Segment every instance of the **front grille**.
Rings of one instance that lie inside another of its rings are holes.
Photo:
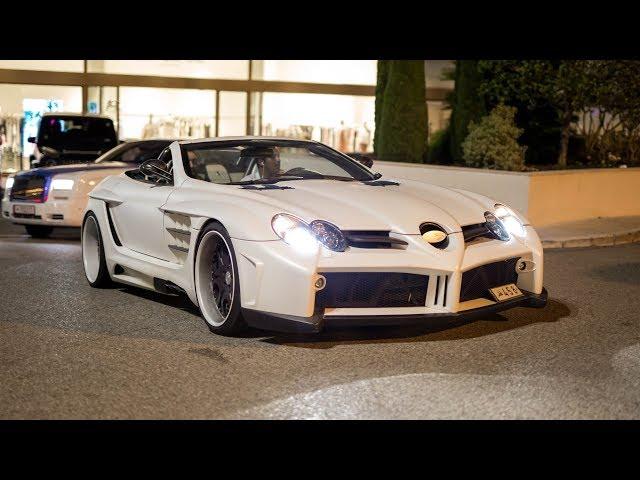
[[[509,259],[484,265],[470,270],[463,273],[462,277],[460,295],[460,302],[481,298],[494,299],[488,289],[511,283],[517,283],[518,275],[515,269],[518,258]]]
[[[316,294],[316,306],[321,308],[398,307],[412,307],[425,305],[429,276],[403,273],[377,272],[330,272],[322,274],[326,279],[326,286]]]
[[[409,244],[405,241],[397,238],[390,237],[389,231],[352,231],[343,231],[348,246],[356,248],[401,248]]]
[[[46,201],[48,190],[48,177],[41,175],[28,175],[18,175],[14,177],[14,184],[10,192],[10,200],[39,203]]]

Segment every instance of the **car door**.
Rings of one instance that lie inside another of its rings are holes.
[[[174,189],[172,181],[167,183],[146,178],[142,175],[128,175],[117,185],[118,195],[123,202],[110,208],[110,212],[115,224],[116,231],[123,246],[140,253],[165,260],[170,260],[174,258],[165,241],[164,228],[164,214],[160,209],[167,201]],[[171,159],[171,151],[167,147],[158,158],[167,164]]]

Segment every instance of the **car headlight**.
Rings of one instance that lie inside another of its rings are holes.
[[[315,235],[317,240],[330,250],[343,252],[347,247],[346,240],[340,229],[336,226],[328,222],[320,220],[316,220],[310,223],[311,230]]]
[[[501,204],[495,204],[495,209],[494,214],[496,218],[500,220],[506,229],[509,234],[514,235],[518,237],[523,237],[527,234],[522,223],[511,209]]]
[[[8,177],[6,181],[5,189],[8,191],[13,187],[14,183],[14,177]]]
[[[321,220],[315,220],[308,225],[300,219],[294,216],[286,214],[276,214],[272,220],[272,227],[275,233],[287,243],[303,253],[311,253],[316,251],[320,243],[330,250],[342,252],[346,249],[347,243],[343,234],[338,227],[328,222]]]
[[[69,190],[73,189],[74,181],[70,179],[57,179],[53,178],[51,186],[52,190]]]
[[[318,242],[315,235],[307,224],[301,220],[291,215],[283,214],[278,214],[273,217],[271,224],[274,231],[279,237],[298,251],[305,254],[310,254],[316,252],[318,247]]]

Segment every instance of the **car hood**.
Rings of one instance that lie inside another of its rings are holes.
[[[484,212],[493,207],[493,202],[485,197],[474,194],[415,181],[399,180],[399,185],[371,185],[359,182],[347,182],[324,180],[303,180],[277,183],[277,187],[292,187],[283,189],[244,190],[254,192],[264,203],[271,203],[285,213],[293,214],[308,222],[317,219],[326,220],[345,230],[390,230],[398,233],[411,234],[418,234],[420,224],[427,222],[434,222],[443,226],[449,233],[460,231],[461,226],[485,222]]]

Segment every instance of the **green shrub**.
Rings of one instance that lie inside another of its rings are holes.
[[[452,111],[449,123],[449,156],[456,162],[461,162],[463,158],[462,143],[468,134],[469,123],[480,119],[487,113],[484,97],[479,90],[482,80],[482,76],[478,69],[479,60],[456,60],[454,90],[449,101]]]
[[[517,141],[523,131],[515,125],[516,108],[499,104],[490,114],[484,117],[477,123],[473,122],[469,123],[469,133],[462,144],[463,158],[466,164],[470,166],[478,167],[520,171],[524,169],[524,155],[527,148],[519,145]]]

